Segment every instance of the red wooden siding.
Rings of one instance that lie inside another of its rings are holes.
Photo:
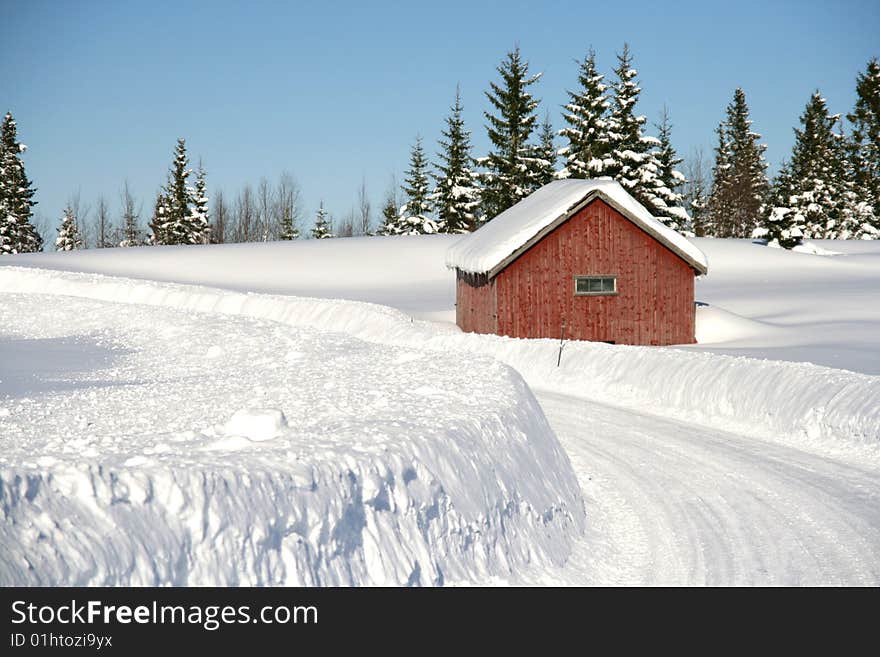
[[[538,337],[610,341],[620,344],[666,345],[694,342],[694,272],[684,261],[604,202],[596,199],[530,248],[486,285],[474,287],[468,284],[468,277],[459,274],[457,316],[458,324],[463,330],[520,337]],[[612,275],[617,277],[617,295],[604,296],[574,296],[575,275]]]
[[[497,327],[495,303],[495,280],[476,286],[470,284],[467,279],[474,279],[457,271],[456,323],[463,331],[481,333],[495,333]]]

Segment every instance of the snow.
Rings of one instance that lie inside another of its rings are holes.
[[[742,334],[731,333],[726,340],[690,346],[686,349],[755,358],[804,362],[874,375],[880,374],[880,305],[877,301],[880,288],[880,241],[809,240],[812,249],[840,255],[817,255],[767,247],[750,240],[729,240],[697,238],[695,242],[708,254],[713,264],[712,273],[696,281],[696,300],[710,304],[710,309],[718,309],[757,324]],[[697,308],[697,339],[714,330],[705,326],[706,320],[713,321],[704,308]]]
[[[0,535],[2,572],[29,553],[41,554],[46,581],[218,583],[407,583],[417,570],[420,583],[500,581],[550,583],[878,583],[880,475],[880,306],[880,242],[811,241],[819,255],[774,249],[749,240],[694,239],[714,265],[697,283],[697,345],[661,348],[567,342],[558,368],[559,342],[462,334],[453,325],[454,275],[442,268],[444,254],[456,237],[430,236],[202,247],[121,250],[10,256],[0,262],[0,293],[6,301],[1,345],[22,356],[3,361],[0,424],[26,436],[23,450],[3,453],[4,500],[12,500],[27,532]],[[428,538],[416,531],[402,504],[383,515],[365,501],[361,545],[345,553],[340,533],[315,529],[344,523],[346,500],[394,500],[404,492],[415,516],[446,518]],[[528,500],[532,510],[555,507],[540,491],[549,476],[550,499],[565,500],[551,535],[517,500]],[[455,500],[454,508],[435,489],[416,491],[405,467],[419,461]],[[114,496],[123,490],[165,492],[134,518]],[[457,528],[476,526],[475,516],[495,529],[462,551]],[[568,460],[573,463],[587,504],[586,536],[578,538],[583,522]],[[327,518],[325,525],[303,521],[302,508]],[[314,559],[306,559],[289,544],[301,539]],[[430,455],[420,438],[450,447]],[[388,432],[373,448],[358,437]],[[71,534],[69,518],[83,518],[81,534]],[[16,581],[35,582],[33,571],[22,569]],[[552,430],[520,376],[537,394]],[[509,453],[509,444],[527,450],[528,458]],[[206,537],[216,533],[218,547],[212,553]],[[358,484],[340,486],[351,471]],[[197,285],[149,281],[159,277]],[[304,416],[317,407],[313,424]]]
[[[457,357],[364,342],[348,336],[242,316],[59,295],[53,281],[92,277],[31,271],[32,281],[42,277],[48,292],[2,293],[0,352],[20,354],[24,342],[30,371],[1,357],[0,490],[6,521],[0,525],[0,585],[268,585],[433,584],[508,576],[525,567],[561,566],[584,527],[584,508],[575,475],[530,390],[513,370],[488,358],[473,356],[464,372]],[[105,287],[123,299],[145,284],[116,279]],[[166,298],[184,306],[184,288],[174,288]],[[223,350],[222,362],[206,357],[215,346]],[[7,284],[15,270],[2,268]]]
[[[10,264],[53,269],[99,273],[132,278],[204,285],[246,292],[339,298],[393,306],[421,318],[446,316],[455,303],[455,291],[443,262],[442,252],[459,236],[436,235],[427,237],[405,236],[374,238],[359,237],[330,240],[298,240],[274,242],[269,247],[264,243],[225,244],[208,246],[130,247],[123,249],[92,249],[66,254],[44,253],[0,261],[0,266]]]
[[[638,225],[657,239],[669,245],[687,259],[703,274],[708,269],[708,262],[702,251],[686,238],[657,220],[615,181],[602,179],[594,180],[565,179],[549,183],[499,215],[473,233],[463,238],[450,247],[446,257],[446,266],[477,274],[494,272],[508,257],[524,246],[544,229],[567,215],[571,210],[593,194],[603,197],[619,207]]]
[[[456,327],[412,318],[389,307],[346,301],[236,293],[203,287],[164,284],[22,268],[0,267],[0,291],[28,291],[237,315],[275,321],[292,326],[342,332],[368,342],[442,354],[459,360],[485,354],[516,369],[532,387],[655,411],[676,418],[820,450],[838,450],[861,445],[873,450],[880,442],[880,378],[808,364],[699,353],[707,349],[737,353],[737,346],[756,342],[785,344],[793,338],[788,328],[777,321],[774,332],[752,331],[750,339],[741,328],[727,331],[730,341],[692,348],[633,347],[576,341],[564,344],[561,367],[557,367],[558,340],[524,340],[460,333]],[[829,266],[836,259],[787,253],[755,245],[760,255],[815,259]],[[753,262],[748,266],[753,275],[761,277],[762,269]],[[782,300],[774,300],[772,307],[778,312],[786,309]],[[874,308],[865,310],[856,296],[855,303],[863,312],[879,314]],[[747,277],[736,278],[739,292]],[[854,280],[850,271],[843,273],[844,280]],[[720,254],[730,247],[730,243],[721,245]],[[740,267],[742,255],[734,249]],[[744,322],[754,329],[758,322]]]

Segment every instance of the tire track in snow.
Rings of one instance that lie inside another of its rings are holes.
[[[577,472],[586,496],[589,529],[566,568],[536,576],[537,581],[576,584],[722,585],[877,585],[880,581],[880,472],[771,443],[549,392],[535,392]]]

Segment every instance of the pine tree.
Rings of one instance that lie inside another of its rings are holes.
[[[656,186],[654,190],[649,190],[652,214],[669,227],[685,232],[692,232],[691,218],[684,207],[683,194],[679,191],[686,181],[685,176],[676,168],[684,161],[677,156],[671,141],[671,131],[672,127],[667,108],[664,107],[661,116],[661,122],[657,124],[659,145],[656,155],[657,171]]]
[[[377,231],[377,235],[393,235],[395,226],[400,215],[400,204],[398,198],[398,191],[399,187],[396,180],[396,177],[392,176],[388,187],[386,193],[381,212],[382,218],[381,223]]]
[[[541,125],[539,136],[539,142],[534,151],[535,164],[533,173],[534,177],[533,187],[536,189],[556,179],[557,175],[556,164],[558,155],[556,146],[554,142],[554,133],[548,111]]]
[[[199,243],[206,244],[210,243],[210,234],[211,226],[209,214],[209,199],[207,194],[206,173],[200,161],[197,174],[195,187],[192,193],[191,228],[193,232],[193,239],[200,240],[193,243]]]
[[[286,206],[281,208],[279,239],[288,241],[298,239],[300,235],[300,233],[295,221],[294,213],[291,208]]]
[[[635,107],[641,91],[636,81],[637,71],[632,65],[632,58],[628,45],[624,44],[623,52],[617,56],[618,64],[614,71],[616,79],[613,85],[614,95],[611,112],[607,122],[608,152],[601,169],[595,171],[595,175],[614,178],[653,214],[665,211],[662,207],[654,208],[658,181],[659,166],[656,160],[655,149],[661,144],[657,139],[643,134],[643,127],[647,120],[645,116],[635,114]]]
[[[330,219],[324,207],[323,201],[321,201],[316,217],[314,226],[312,230],[312,237],[315,239],[326,239],[336,237],[333,233]]]
[[[470,134],[465,128],[462,116],[460,88],[456,87],[455,102],[446,121],[446,128],[442,133],[443,137],[440,141],[441,151],[438,155],[440,162],[436,167],[437,172],[434,176],[436,183],[432,198],[436,206],[438,219],[438,232],[451,233],[464,233],[473,230],[476,224],[476,212],[480,202],[479,193],[473,168],[474,161],[471,155]]]
[[[69,207],[65,209],[61,225],[59,226],[58,233],[56,240],[56,251],[69,251],[82,249],[83,245],[78,226],[77,218]]]
[[[791,191],[793,182],[789,162],[783,162],[770,188],[767,206],[769,210],[763,225],[754,229],[753,237],[767,239],[768,243],[790,249],[800,244],[804,236],[804,216],[789,206],[792,195]]]
[[[603,82],[604,76],[598,73],[595,62],[595,53],[591,48],[580,66],[578,75],[579,89],[575,91],[568,91],[569,103],[565,105],[564,121],[569,124],[558,133],[569,142],[559,151],[566,163],[558,176],[565,178],[589,179],[603,175],[604,165],[603,161],[609,151],[607,113],[610,106],[606,93],[608,87]]]
[[[785,229],[799,238],[837,238],[841,232],[848,235],[853,229],[845,180],[846,170],[842,135],[833,130],[841,117],[829,114],[825,100],[817,90],[812,96],[800,118],[801,128],[795,128],[795,140],[791,160],[781,170],[774,184],[772,205],[767,218],[768,239],[775,239],[786,248],[793,246],[794,238],[785,243],[776,235]]]
[[[153,225],[153,241],[158,244],[172,245],[191,244],[200,244],[205,243],[209,226],[207,219],[207,197],[201,205],[196,203],[196,191],[188,185],[188,179],[192,172],[188,167],[189,160],[186,151],[184,138],[178,138],[174,159],[167,184],[158,198]],[[204,181],[202,172],[202,186]]]
[[[0,130],[0,254],[36,252],[42,250],[43,244],[42,238],[31,221],[33,207],[37,203],[32,199],[36,191],[26,174],[20,155],[28,148],[17,141],[17,126],[12,114],[7,112]]]
[[[428,215],[432,211],[432,207],[429,190],[428,171],[428,165],[424,155],[421,138],[417,137],[415,144],[411,152],[410,167],[406,172],[404,183],[401,188],[405,196],[406,201],[400,209],[399,215],[395,221],[384,226],[388,234],[398,235],[427,234],[438,232],[438,226]]]
[[[741,88],[737,88],[732,102],[728,105],[726,121],[722,122],[718,127],[719,144],[716,150],[713,185],[708,208],[708,222],[715,237],[750,237],[762,215],[769,186],[766,177],[767,165],[763,156],[766,146],[759,143],[761,135],[750,130],[751,122],[744,92]]]
[[[852,126],[849,148],[855,193],[861,202],[871,206],[873,218],[872,223],[874,228],[880,230],[880,62],[876,57],[869,61],[865,72],[858,75],[856,89],[857,99],[853,112],[846,116]],[[863,208],[862,214],[867,215],[867,209]]]
[[[490,91],[486,93],[487,99],[499,114],[483,113],[488,121],[487,129],[492,148],[489,154],[478,161],[486,170],[479,175],[483,185],[482,196],[482,210],[486,220],[490,220],[532,192],[535,185],[537,160],[534,146],[529,143],[537,118],[535,113],[538,103],[527,89],[540,78],[540,73],[532,76],[528,75],[528,63],[521,59],[519,48],[517,46],[496,69],[501,78],[501,85],[490,81]]]
[[[151,235],[149,239],[150,243],[158,245],[169,243],[168,238],[165,233],[166,228],[169,224],[170,206],[168,198],[166,194],[166,187],[162,187],[156,197],[152,217],[150,224]]]

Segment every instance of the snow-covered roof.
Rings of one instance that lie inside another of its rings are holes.
[[[704,253],[682,235],[656,219],[617,182],[612,180],[591,180],[567,179],[549,183],[500,214],[477,230],[454,243],[448,250],[446,256],[446,266],[475,274],[488,274],[491,279],[526,250],[561,223],[594,199],[600,198],[684,260],[700,274],[705,274],[709,267]]]

